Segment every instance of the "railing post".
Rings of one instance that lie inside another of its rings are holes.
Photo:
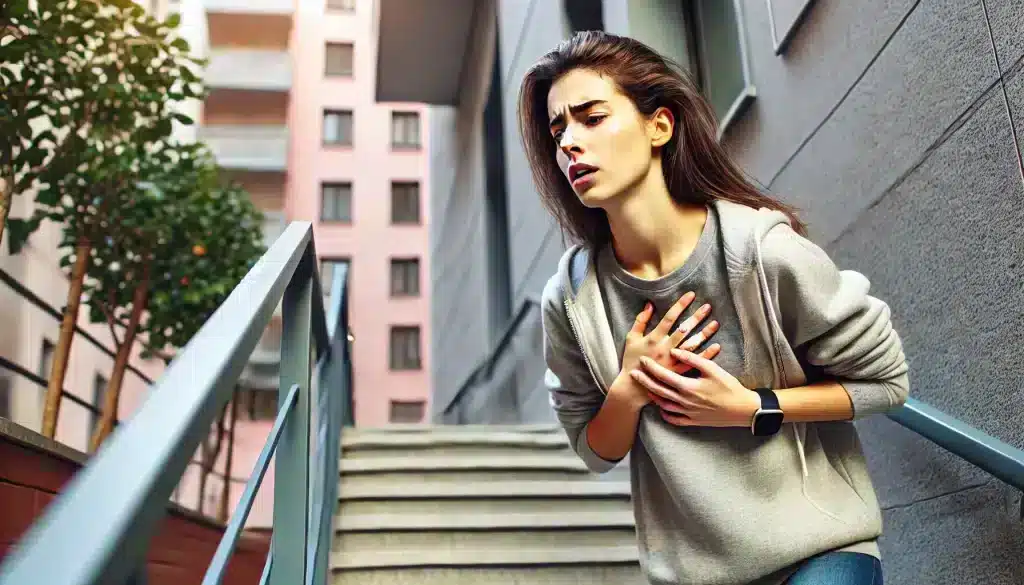
[[[293,384],[299,386],[295,407],[286,422],[276,453],[273,522],[273,561],[270,572],[270,585],[297,585],[305,583],[307,568],[309,496],[309,458],[311,389],[311,326],[314,259],[307,254],[301,261],[285,291],[283,302],[279,404],[283,404],[286,394]]]

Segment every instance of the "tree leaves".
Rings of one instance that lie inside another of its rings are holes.
[[[145,274],[149,274],[150,294],[141,330],[153,348],[184,345],[226,297],[262,253],[261,215],[242,188],[225,181],[206,146],[179,143],[171,138],[175,124],[192,125],[194,120],[179,111],[181,102],[205,95],[200,73],[205,62],[190,55],[188,42],[178,35],[179,15],[156,21],[131,0],[49,0],[31,4],[25,0],[0,0],[0,27],[9,22],[0,45],[0,152],[5,176],[14,176],[15,192],[35,189],[35,212],[31,219],[9,219],[12,251],[20,250],[44,218],[62,225],[61,267],[71,266],[77,241],[84,236],[93,244],[84,289],[92,319],[126,318],[131,309],[132,293]]]

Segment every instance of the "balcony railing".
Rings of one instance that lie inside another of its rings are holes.
[[[211,50],[209,56],[210,61],[203,78],[212,89],[226,89],[268,91],[288,91],[292,86],[292,67],[290,54],[285,50],[268,50],[222,48]]]
[[[0,585],[50,584],[91,585],[145,581],[146,555],[175,487],[215,418],[231,397],[238,377],[283,298],[282,349],[278,416],[203,581],[205,585],[220,583],[272,456],[276,459],[272,541],[262,581],[271,585],[326,584],[335,503],[337,499],[341,427],[352,424],[351,373],[348,339],[345,268],[335,271],[329,313],[325,316],[310,223],[296,223],[289,227],[174,360],[134,416],[118,427],[87,467],[81,470],[16,545],[0,569]]]
[[[203,4],[208,12],[259,14],[270,14],[291,15],[294,11],[294,5],[293,0],[203,0]]]
[[[288,131],[284,125],[212,125],[199,128],[199,139],[207,143],[220,165],[229,169],[259,171],[283,171],[287,168],[288,148]]]

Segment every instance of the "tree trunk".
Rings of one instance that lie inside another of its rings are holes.
[[[62,392],[69,356],[79,312],[84,280],[87,273],[92,246],[88,238],[82,235],[77,242],[75,262],[73,266],[66,303],[57,344],[54,350],[53,361],[47,387],[42,423],[42,435],[54,439],[61,404]]]
[[[236,401],[233,398],[229,405],[231,409],[230,427],[229,431],[225,467],[225,478],[221,500],[217,515],[217,520],[222,523],[228,522],[233,465],[233,456],[235,433],[237,422],[238,413]]]
[[[113,368],[104,397],[102,412],[100,421],[90,443],[90,452],[96,452],[105,439],[112,432],[118,411],[120,395],[124,377],[134,343],[145,307],[148,300],[149,279],[147,274],[135,288],[132,301],[132,310],[124,336],[121,343],[118,347]]]
[[[2,180],[2,185],[0,185],[0,242],[2,242],[7,220],[13,201],[14,178],[13,174],[5,174],[0,180]]]
[[[227,404],[221,412],[216,425],[216,430],[215,441],[213,447],[209,447],[209,435],[206,436],[201,444],[200,474],[200,495],[198,511],[205,514],[205,499],[206,487],[210,473],[214,470],[217,458],[221,450],[225,431],[225,422],[227,411]]]

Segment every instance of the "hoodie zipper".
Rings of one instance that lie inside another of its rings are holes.
[[[566,313],[575,339],[592,378],[598,388],[606,395],[607,392],[596,376],[595,371],[580,338],[571,307],[568,299],[564,299],[564,305],[566,309]]]

